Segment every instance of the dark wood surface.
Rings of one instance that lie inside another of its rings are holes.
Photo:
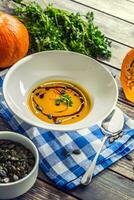
[[[109,61],[103,60],[98,60],[102,65],[107,68],[115,75],[119,90],[118,106],[120,107],[122,111],[132,118],[134,119],[134,104],[126,100],[124,94],[120,85],[120,74],[121,64],[123,59],[126,54],[134,45],[134,0],[117,0],[113,1],[109,0],[64,0],[60,1],[58,0],[54,0],[54,4],[58,7],[73,11],[74,12],[79,12],[83,14],[89,11],[93,11],[95,18],[95,22],[100,28],[107,36],[112,42],[112,57]],[[56,188],[40,170],[39,174],[38,179],[35,185],[29,192],[22,196],[16,199],[21,200],[73,200],[77,199],[88,200],[134,200],[134,156],[134,152],[130,152],[133,159],[131,162],[125,158],[120,159],[120,160],[94,178],[92,182],[89,186],[85,187],[80,186],[74,190],[69,192],[62,191]],[[0,130],[10,130],[10,127],[0,118]],[[43,1],[37,0],[41,3]]]

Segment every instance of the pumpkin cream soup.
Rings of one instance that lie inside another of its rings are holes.
[[[49,81],[42,83],[32,90],[32,91],[29,96],[28,101],[29,107],[33,114],[37,116],[40,119],[46,122],[53,124],[69,124],[77,122],[81,120],[85,117],[87,116],[91,109],[92,105],[91,99],[90,97],[84,89],[80,86],[76,84],[69,81],[55,80],[57,81]]]

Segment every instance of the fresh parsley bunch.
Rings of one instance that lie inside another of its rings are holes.
[[[37,3],[33,2],[29,4],[25,4],[18,0],[14,0],[18,3],[14,11],[15,15],[24,23],[28,30],[30,35],[30,52],[37,52],[47,50],[66,50],[78,52],[95,58],[101,57],[102,58],[107,58],[111,57],[111,52],[109,48],[110,46],[110,42],[105,36],[93,22],[94,18],[93,13],[86,13],[85,20],[81,17],[79,13],[74,14],[64,10],[56,8],[52,5],[47,5],[47,7],[43,10]]]

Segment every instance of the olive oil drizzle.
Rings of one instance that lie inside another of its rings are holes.
[[[84,107],[85,102],[84,98],[85,99],[83,95],[79,90],[72,86],[73,87],[69,86],[64,86],[58,85],[60,86],[42,86],[42,87],[40,86],[32,91],[32,93],[40,97],[40,93],[38,92],[36,93],[37,90],[42,89],[48,90],[53,89],[54,89],[60,93],[60,90],[59,92],[58,88],[66,90],[66,89],[70,89],[74,91],[72,92],[75,92],[76,96],[78,96],[79,97],[81,102],[80,106],[77,111],[71,114],[63,115],[61,116],[66,118],[67,117],[71,118],[70,117],[74,118],[75,117],[73,116],[78,117],[80,112],[82,111]],[[55,115],[48,114],[44,112],[43,113],[43,109],[41,107],[36,101],[34,97],[34,96],[33,94],[32,99],[35,105],[35,109],[40,112],[44,115],[48,117],[51,116],[51,118],[55,124],[61,123],[63,122],[57,119],[60,118],[59,116]],[[45,90],[43,94],[42,92],[41,94],[43,97],[44,99],[45,95]],[[61,111],[62,112],[64,112],[67,108],[68,110],[68,105],[66,109]]]

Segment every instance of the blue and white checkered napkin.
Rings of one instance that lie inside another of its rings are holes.
[[[4,73],[0,75],[0,116],[4,118],[12,128],[16,132],[23,134],[29,137],[34,143],[38,149],[40,154],[40,166],[44,173],[58,186],[68,190],[74,188],[80,184],[81,177],[84,173],[91,163],[95,155],[103,135],[99,127],[99,125],[95,125],[89,128],[78,131],[66,132],[63,133],[59,132],[54,132],[31,126],[20,119],[10,111],[5,102],[3,97],[2,90],[2,86],[4,75],[6,72],[5,70]],[[124,136],[116,140],[117,141],[111,144],[107,141],[98,160],[94,175],[98,174],[100,172],[105,169],[119,159],[127,154],[134,149],[134,123],[131,119],[124,115],[125,120],[124,131]],[[64,150],[71,151],[76,148],[81,150],[81,154],[77,155],[71,155],[67,157],[64,156]]]

